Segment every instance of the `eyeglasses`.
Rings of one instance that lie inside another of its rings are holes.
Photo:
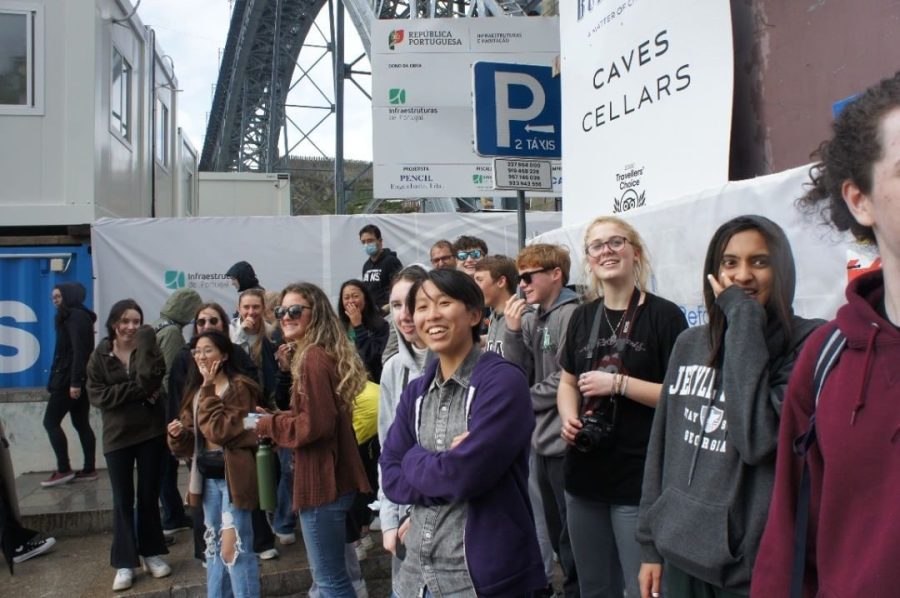
[[[551,271],[555,268],[542,268],[542,269],[525,272],[518,274],[521,281],[528,285],[532,284],[533,275],[547,272]]]
[[[435,266],[442,263],[448,263],[454,259],[453,255],[447,254],[449,255],[437,256],[431,258],[431,263]]]
[[[622,250],[627,243],[631,243],[630,240],[622,236],[613,236],[605,241],[595,241],[585,247],[586,253],[591,257],[599,257],[602,252],[604,247],[608,247],[612,252],[618,252]]]
[[[479,248],[467,251],[458,251],[456,256],[459,261],[465,261],[470,257],[477,260],[482,258],[482,252]]]
[[[204,349],[198,349],[196,348],[191,350],[191,354],[195,357],[202,356],[208,356],[214,354],[218,350],[209,346],[208,348]]]
[[[288,318],[293,320],[301,318],[304,310],[311,308],[308,306],[297,304],[295,304],[288,307],[279,306],[274,308],[274,314],[277,319],[280,320],[287,316]]]
[[[204,328],[207,324],[211,326],[218,326],[220,319],[217,317],[211,317],[207,318],[196,318],[195,323],[198,328]]]

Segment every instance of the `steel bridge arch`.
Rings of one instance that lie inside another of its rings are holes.
[[[287,156],[279,154],[278,144],[286,125],[285,106],[299,55],[319,13],[327,4],[331,17],[332,41],[328,50],[332,53],[334,81],[335,96],[329,112],[342,111],[343,79],[348,77],[352,65],[343,64],[342,46],[335,51],[335,15],[344,5],[363,43],[366,53],[370,54],[370,30],[373,19],[486,16],[522,16],[539,6],[542,0],[235,0],[200,160],[201,171],[245,171],[268,172],[278,169],[280,159]]]

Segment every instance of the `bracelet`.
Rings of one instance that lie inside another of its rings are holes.
[[[619,394],[619,390],[621,382],[621,374],[617,373],[614,376],[612,396],[616,396]]]
[[[625,397],[627,392],[627,385],[630,377],[626,375],[624,378],[621,390],[621,396]]]

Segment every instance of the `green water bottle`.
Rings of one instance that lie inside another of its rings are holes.
[[[270,512],[275,510],[276,506],[276,491],[275,466],[274,459],[276,458],[270,441],[262,441],[258,447],[256,458],[257,475],[259,499],[259,506],[261,510]]]

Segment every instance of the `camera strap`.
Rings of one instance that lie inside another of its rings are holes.
[[[605,306],[603,298],[599,302],[592,322],[587,349],[586,358],[590,368],[593,364],[594,358],[594,354],[600,344],[599,331],[600,326],[603,319],[603,314]],[[622,316],[624,323],[621,338],[628,339],[631,334],[641,294],[640,288],[635,287],[632,294],[625,312]]]

